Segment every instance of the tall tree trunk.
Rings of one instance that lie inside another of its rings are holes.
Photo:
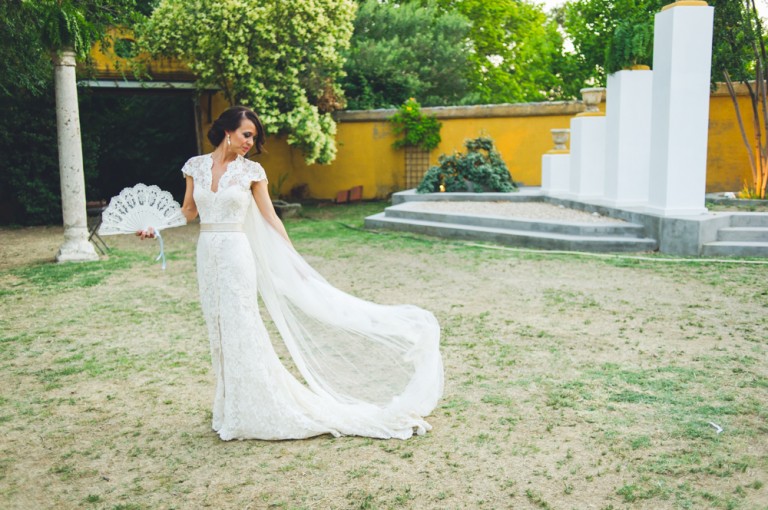
[[[64,233],[64,241],[55,257],[58,262],[82,261],[98,260],[98,256],[88,238],[83,162],[75,70],[75,52],[68,48],[54,55],[58,148]]]

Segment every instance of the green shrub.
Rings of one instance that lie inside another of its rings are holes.
[[[398,108],[397,113],[390,118],[393,128],[394,134],[398,136],[402,135],[401,139],[396,141],[393,145],[395,148],[410,147],[418,147],[427,150],[431,150],[437,147],[441,140],[440,134],[441,124],[434,116],[430,116],[424,115],[421,111],[420,105],[414,98],[410,98]]]
[[[607,72],[611,73],[630,68],[637,65],[648,65],[652,64],[654,18],[646,13],[636,14],[632,19],[624,20],[617,25],[614,31],[611,43],[606,49],[606,64]]]
[[[0,97],[0,109],[4,112],[0,119],[0,153],[4,154],[0,167],[0,219],[2,223],[25,224],[61,223],[60,181],[58,167],[56,117],[53,90],[50,86],[45,94],[38,98],[21,95],[13,97],[5,96]]]
[[[458,153],[451,155],[442,154],[439,158],[439,165],[430,168],[417,189],[417,193],[429,193],[441,191],[440,186],[444,185],[444,191],[451,192],[465,192],[469,191],[482,192],[486,191],[499,192],[512,192],[518,189],[511,177],[510,173],[501,156],[494,148],[492,139],[485,137],[465,141],[466,154]]]

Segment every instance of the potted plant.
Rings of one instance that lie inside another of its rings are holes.
[[[420,104],[414,98],[410,98],[400,106],[395,114],[389,119],[393,127],[393,133],[400,138],[392,144],[396,148],[405,148],[405,181],[407,188],[415,187],[421,180],[429,166],[429,152],[438,146],[441,140],[440,134],[441,124],[434,116],[425,115],[421,110]]]
[[[648,70],[652,61],[653,49],[653,16],[641,11],[631,17],[621,21],[615,28],[611,42],[606,49],[606,70],[608,74],[623,70]]]
[[[645,9],[638,8],[634,13],[623,20],[616,27],[606,54],[607,91],[611,104],[607,109],[606,167],[614,169],[605,181],[604,198],[613,206],[642,204],[648,200],[648,168],[650,157],[652,95],[652,73],[649,66],[653,57],[653,15]]]

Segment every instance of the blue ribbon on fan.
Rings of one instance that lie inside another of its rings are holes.
[[[159,229],[153,227],[149,227],[154,229],[155,235],[159,242],[160,246],[160,252],[154,261],[158,261],[162,260],[161,265],[162,270],[166,270],[166,257],[164,251],[164,244],[162,236]]]

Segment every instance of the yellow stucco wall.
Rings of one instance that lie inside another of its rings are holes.
[[[134,38],[133,30],[117,27],[108,29],[105,40],[98,42],[91,48],[89,55],[91,69],[99,79],[121,79],[126,76],[131,77],[135,70],[130,60],[117,56],[114,50],[114,42],[121,39],[133,42]],[[141,74],[146,73],[156,81],[194,81],[195,77],[189,70],[184,62],[174,58],[152,57],[145,53],[137,54],[137,59],[142,67]]]
[[[255,157],[265,168],[273,188],[283,179],[279,192],[286,196],[295,185],[307,184],[310,198],[333,199],[338,191],[360,185],[364,186],[364,199],[382,198],[404,187],[404,151],[391,148],[395,139],[386,119],[393,111],[341,112],[338,116],[338,156],[331,165],[305,165],[301,151],[289,146],[284,137],[270,137],[267,142],[266,153]],[[506,105],[454,108],[425,108],[425,112],[438,115],[443,125],[441,132],[442,144],[430,154],[431,164],[436,164],[439,155],[463,149],[464,140],[482,135],[489,136],[494,140],[514,179],[526,185],[536,186],[541,184],[541,156],[553,147],[549,129],[569,127],[570,120],[581,108],[580,104],[567,102],[523,105]],[[731,100],[721,89],[711,95],[707,183],[707,192],[740,190],[750,173],[747,153],[741,138]],[[749,97],[741,95],[739,100],[751,140],[752,135]],[[214,118],[228,106],[220,97],[215,97],[212,112]],[[204,122],[202,128],[205,133],[210,125]],[[212,149],[206,144],[205,151]]]
[[[738,126],[734,106],[732,100],[723,89],[719,88],[712,96],[710,102],[707,173],[707,192],[738,191],[743,188],[745,179],[751,182],[751,172],[748,153]],[[738,99],[741,113],[745,126],[749,142],[754,144],[754,127],[752,114],[751,101],[744,86],[736,88],[740,95]]]
[[[405,151],[393,149],[392,145],[396,139],[387,120],[393,111],[370,112],[341,112],[337,117],[338,124],[337,139],[338,152],[336,160],[331,165],[305,165],[301,151],[289,146],[284,137],[271,137],[267,139],[266,152],[253,158],[263,164],[273,187],[283,178],[279,193],[287,195],[294,186],[307,184],[310,198],[333,199],[338,191],[362,184],[365,199],[381,198],[404,188]],[[435,165],[440,154],[464,151],[464,140],[481,136],[489,136],[494,140],[514,179],[527,185],[539,185],[541,177],[541,155],[553,147],[549,129],[567,128],[571,117],[581,110],[581,104],[574,102],[539,105],[519,105],[424,109],[426,113],[436,114],[443,124],[441,132],[442,144],[430,154],[430,163]],[[213,103],[213,118],[226,108],[226,103],[217,96]],[[202,131],[206,133],[211,124],[203,121]],[[203,148],[207,151],[212,149],[206,141]],[[538,109],[544,109],[546,114],[535,114]],[[509,109],[513,109],[512,116],[505,115]]]
[[[338,112],[337,159],[327,166],[305,164],[301,152],[290,147],[284,137],[272,137],[268,140],[265,153],[254,158],[264,165],[273,188],[283,179],[279,192],[287,195],[295,185],[307,184],[310,198],[333,199],[337,191],[363,184],[365,199],[386,197],[392,192],[404,188],[405,151],[392,149],[394,139],[387,119],[394,111],[379,110],[370,112]],[[513,105],[497,105],[462,107],[424,108],[425,112],[436,115],[442,123],[442,144],[430,154],[431,164],[436,164],[440,154],[463,150],[463,140],[483,135],[493,138],[514,179],[526,185],[535,186],[541,184],[541,156],[552,147],[549,129],[569,127],[570,119],[583,108],[579,102],[551,102]],[[745,179],[751,179],[748,157],[737,123],[732,102],[723,86],[712,93],[710,106],[707,191],[740,191]],[[111,47],[95,45],[90,54],[99,78],[119,78],[129,70],[130,62],[115,56]],[[199,136],[204,153],[212,149],[204,137],[212,119],[216,118],[228,105],[221,94],[215,94],[209,103],[207,91],[199,100]],[[170,59],[145,59],[148,70],[155,80],[193,81],[194,77],[181,62]],[[739,101],[750,143],[754,143],[750,101],[745,87],[738,85]],[[115,29],[109,34],[115,38],[132,38],[130,31]]]

